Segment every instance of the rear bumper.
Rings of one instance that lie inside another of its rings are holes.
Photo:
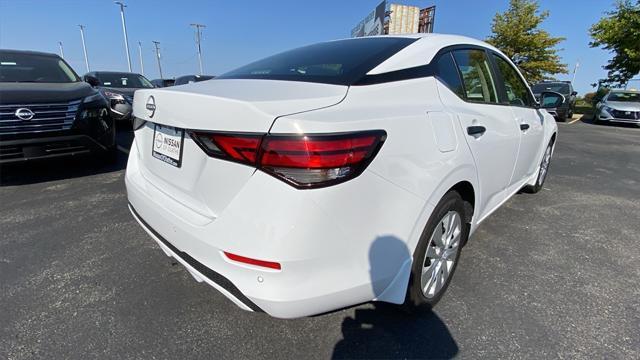
[[[134,216],[166,253],[181,262],[197,280],[206,282],[245,310],[262,311],[274,317],[291,318],[317,314],[373,300],[403,303],[413,249],[408,243],[419,215],[427,203],[375,175],[364,173],[358,178],[333,187],[311,190],[298,190],[260,171],[255,172],[227,206],[212,218],[207,218],[170,194],[175,190],[162,179],[150,178],[140,160],[138,148],[135,141],[130,152],[125,180],[129,202]],[[226,257],[224,252],[281,264],[281,271],[236,262]]]
[[[179,250],[147,224],[129,203],[129,209],[142,228],[154,239],[166,254],[180,262],[192,275],[198,282],[205,281],[222,293],[243,309],[249,311],[264,312],[258,306],[249,299],[230,281],[225,277],[202,264],[186,253]]]

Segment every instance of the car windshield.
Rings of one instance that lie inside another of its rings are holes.
[[[556,92],[563,94],[569,94],[570,90],[570,88],[568,84],[564,83],[539,83],[541,84],[537,84],[532,87],[532,91],[537,94],[539,94],[545,91],[549,91]]]
[[[315,44],[291,50],[260,60],[219,76],[218,79],[260,79],[283,80],[349,85],[364,76],[370,70],[417,39],[409,38],[377,37],[375,38],[364,38],[334,41]]]
[[[640,93],[632,92],[611,92],[607,98],[607,101],[626,102],[640,102]]]
[[[99,81],[101,86],[107,87],[120,88],[152,88],[154,87],[149,80],[148,80],[143,76],[138,74],[128,73],[96,73],[96,77]]]
[[[48,83],[68,83],[81,81],[78,76],[65,61],[56,56],[22,53],[4,52],[0,51],[0,82],[25,82]]]

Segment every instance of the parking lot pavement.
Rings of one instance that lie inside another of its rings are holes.
[[[389,306],[368,304],[320,316],[293,320],[275,320],[263,314],[244,312],[210,287],[196,283],[182,267],[171,262],[134,221],[128,211],[123,181],[125,153],[116,166],[104,168],[81,159],[33,164],[1,169],[0,200],[0,358],[234,358],[392,358],[396,357],[417,358],[514,358],[576,357],[581,358],[640,358],[640,128],[599,126],[578,122],[572,125],[560,124],[559,140],[547,183],[541,194],[518,194],[480,226],[465,249],[451,288],[433,312],[413,317],[399,313]],[[131,140],[130,134],[121,133],[118,140],[124,148]]]

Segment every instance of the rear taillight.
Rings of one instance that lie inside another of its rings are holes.
[[[371,161],[386,139],[386,133],[381,130],[334,134],[300,135],[269,135],[192,132],[191,136],[202,149],[210,156],[251,165],[298,188],[311,188],[327,186],[346,181],[359,175]]]

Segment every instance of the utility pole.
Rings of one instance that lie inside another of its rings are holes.
[[[90,70],[89,63],[88,59],[86,46],[84,32],[85,25],[78,25],[80,29],[81,36],[83,48],[84,55],[86,68],[88,73]]]
[[[156,57],[157,57],[157,61],[160,77],[160,79],[163,79],[163,74],[162,74],[160,50],[158,45],[161,44],[157,41],[152,41],[155,47]]]
[[[132,70],[130,54],[128,43],[128,36],[126,26],[124,11],[124,9],[126,6],[123,2],[119,1],[115,1],[115,5],[116,4],[120,6],[121,17],[124,36],[125,48],[127,57],[128,67],[129,72],[132,72]]]
[[[573,73],[572,82],[573,83],[575,82],[575,78],[576,78],[577,71],[580,65],[579,60],[578,60],[575,65]]]
[[[202,50],[201,52],[201,29],[206,27],[205,25],[196,23],[193,23],[189,25],[196,28],[196,45],[198,54],[199,64],[200,75],[203,75]]]
[[[142,50],[142,46],[140,41],[138,41],[139,58],[140,62],[141,70],[141,74],[144,75],[144,68],[143,59]]]
[[[62,41],[58,41],[59,49],[61,58],[65,59],[64,58],[63,44]]]

